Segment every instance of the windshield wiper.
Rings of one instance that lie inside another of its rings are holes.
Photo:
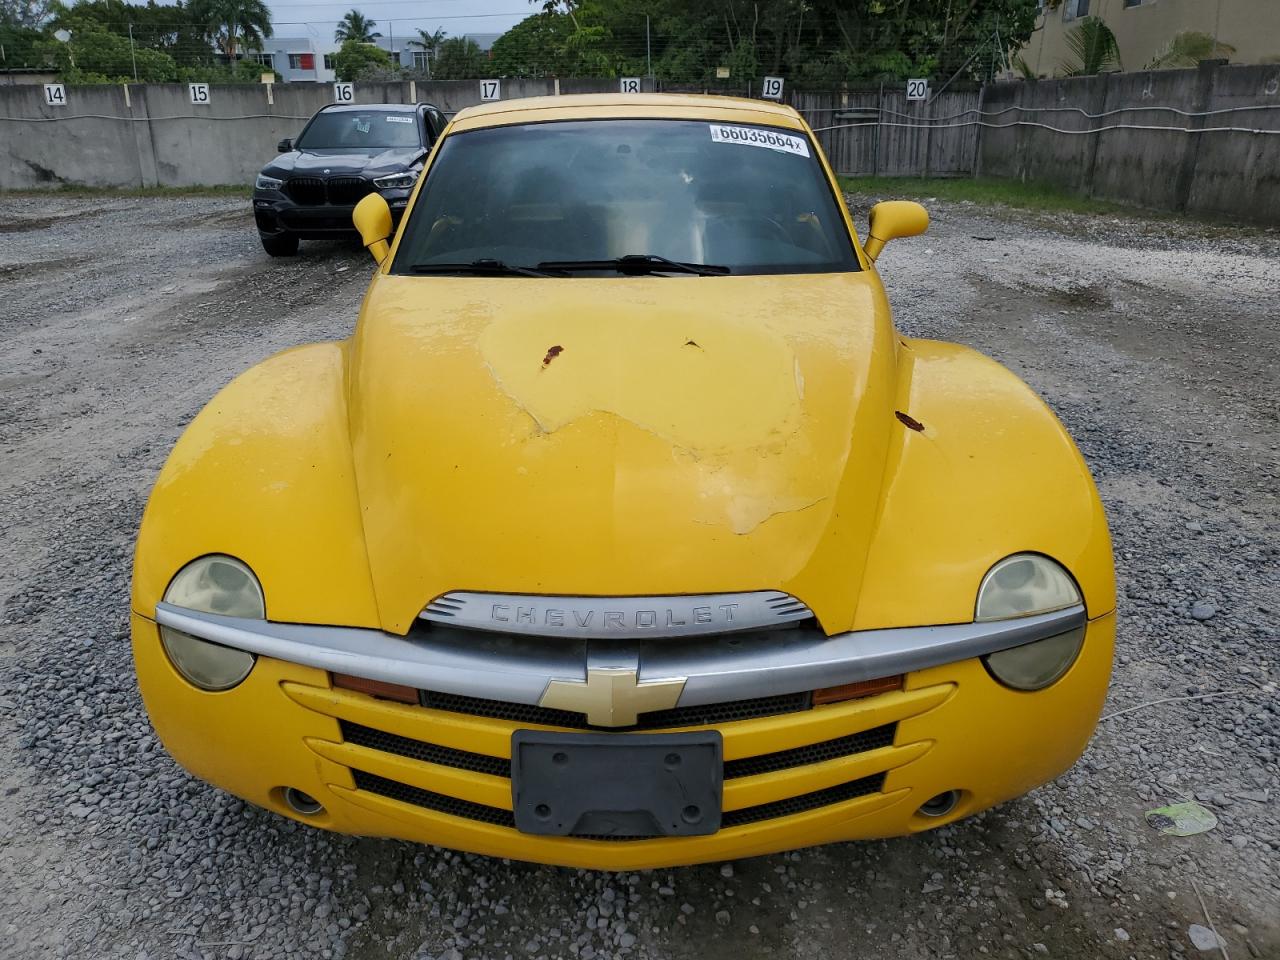
[[[500,260],[483,258],[466,263],[421,263],[412,265],[411,272],[419,274],[463,274],[489,276],[517,276],[546,277],[550,275],[540,268],[536,269],[521,266],[509,265]]]
[[[650,254],[632,254],[612,259],[586,260],[544,261],[537,264],[537,269],[551,271],[614,271],[628,275],[639,275],[676,272],[693,274],[701,276],[722,276],[731,273],[727,266],[681,262]]]

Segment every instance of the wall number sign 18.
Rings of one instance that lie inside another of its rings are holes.
[[[52,106],[66,106],[67,100],[64,86],[61,84],[44,84],[44,93],[46,104]]]
[[[924,101],[928,99],[929,87],[929,83],[927,79],[908,79],[906,85],[906,99],[909,101]]]
[[[188,83],[190,101],[192,104],[203,105],[209,104],[210,100],[209,84],[205,83]]]
[[[500,81],[496,79],[480,81],[480,97],[481,101],[496,101],[501,99],[501,94]]]
[[[761,95],[763,99],[781,100],[783,95],[784,79],[777,77],[764,77],[762,84],[762,90]]]
[[[338,82],[333,85],[334,97],[334,102],[341,104],[349,104],[354,102],[354,84],[350,82]]]
[[[632,77],[625,77],[620,79],[620,92],[624,94],[637,94],[641,92],[641,83],[640,78]]]

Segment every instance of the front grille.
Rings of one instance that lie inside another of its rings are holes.
[[[347,742],[355,745],[454,768],[506,778],[510,777],[510,760],[446,747],[420,741],[367,727],[347,721],[339,721],[343,739]]]
[[[510,811],[452,797],[404,784],[358,770],[352,770],[357,789],[445,814],[514,829],[514,814]],[[778,801],[726,812],[722,815],[721,828],[725,829],[775,818],[797,814],[881,791],[886,774],[882,772],[830,788]],[[603,841],[653,839],[642,837],[607,837],[595,835],[583,835],[577,838]]]
[[[354,205],[374,190],[372,183],[362,178],[356,177],[336,177],[328,180],[328,203],[335,205]]]
[[[807,710],[813,705],[810,691],[792,694],[650,712],[639,716],[637,725],[629,728],[609,728],[616,730],[654,729],[719,724]],[[521,723],[563,727],[573,729],[597,729],[587,723],[585,714],[525,704],[512,703],[423,690],[419,693],[422,706],[434,709]]]
[[[827,761],[892,745],[896,732],[896,722],[840,738],[786,750],[728,761],[724,765],[724,779],[731,779],[750,776]]]
[[[288,180],[285,186],[285,191],[296,204],[311,206],[322,205],[326,202],[325,183],[321,178],[296,177]]]

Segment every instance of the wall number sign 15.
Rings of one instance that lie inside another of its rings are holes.
[[[501,94],[500,81],[496,79],[480,81],[480,97],[481,101],[496,101],[501,99]]]
[[[209,84],[205,83],[188,83],[190,101],[192,104],[203,105],[209,104],[210,100]]]
[[[924,101],[928,99],[929,89],[929,83],[927,79],[908,79],[906,85],[906,99],[909,101]]]
[[[334,97],[334,102],[341,104],[349,104],[354,102],[354,84],[350,82],[338,82],[333,85]]]
[[[762,98],[781,101],[783,95],[784,79],[777,77],[764,77],[762,84],[762,90],[761,94]]]
[[[52,106],[65,106],[67,103],[65,88],[62,84],[44,84],[44,93],[46,104]]]

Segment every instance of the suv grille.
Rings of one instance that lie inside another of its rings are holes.
[[[325,183],[321,178],[298,177],[289,179],[286,184],[285,192],[299,205],[323,205],[325,201]]]
[[[374,190],[372,183],[362,178],[356,177],[336,177],[328,180],[328,200],[331,205],[354,205]]]
[[[300,206],[319,206],[327,204],[341,206],[352,206],[375,189],[371,182],[360,177],[336,177],[326,180],[316,177],[295,177],[288,180],[285,186],[285,192]]]

